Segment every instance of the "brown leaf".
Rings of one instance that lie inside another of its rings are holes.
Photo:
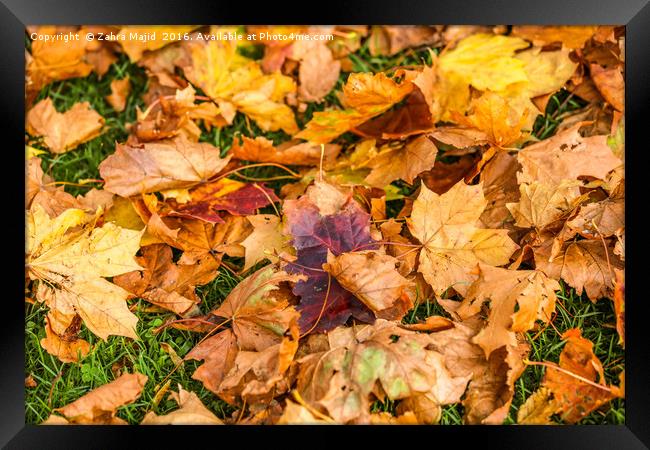
[[[124,110],[126,106],[126,102],[129,95],[131,91],[131,84],[129,78],[125,78],[123,79],[115,79],[110,83],[111,90],[111,94],[106,97],[107,102],[112,106],[115,111],[120,112]]]
[[[619,342],[624,349],[625,345],[625,282],[624,271],[622,270],[615,269],[616,279],[614,289],[614,303],[616,318],[616,327],[619,338]]]
[[[160,243],[144,247],[141,251],[143,255],[135,259],[145,270],[126,273],[113,278],[113,282],[128,291],[134,296],[145,299],[151,303],[181,315],[187,315],[201,301],[194,291],[196,286],[207,284],[215,278],[218,272],[219,262],[210,257],[204,258],[191,265],[177,265],[172,260],[172,252],[169,246]]]
[[[403,277],[396,269],[397,259],[391,256],[372,250],[357,252],[348,252],[335,256],[329,251],[327,257],[327,263],[323,264],[323,269],[332,275],[344,288],[352,293],[375,313],[376,317],[392,320],[400,320],[407,311],[412,308],[416,296],[415,285],[412,281]]]
[[[397,179],[401,179],[411,184],[419,174],[432,168],[435,162],[437,153],[437,148],[427,137],[421,136],[401,146],[394,148],[388,148],[382,151],[365,164],[372,170],[365,180],[369,185],[382,188]]]
[[[601,297],[611,297],[614,286],[614,269],[623,269],[623,264],[610,248],[605,249],[603,241],[599,240],[583,240],[565,244],[560,250],[558,255],[549,259],[551,255],[550,250],[551,242],[535,250],[535,266],[552,278],[558,279],[562,278],[568,284],[576,289],[577,294],[581,295],[584,291],[594,303]]]
[[[419,26],[405,25],[389,26],[386,25],[382,26],[373,26],[368,40],[370,53],[374,56],[379,55],[393,55],[404,49],[426,45],[434,47],[442,43],[441,32],[442,26]]]
[[[151,411],[147,413],[140,424],[143,425],[220,425],[224,423],[212,413],[201,401],[195,393],[184,390],[179,383],[179,393],[172,393],[172,396],[179,406],[179,409],[167,414],[160,416]]]
[[[543,386],[549,389],[553,394],[553,400],[555,407],[555,413],[559,414],[561,419],[569,423],[575,423],[600,406],[619,396],[619,391],[613,386],[608,386],[605,381],[602,364],[593,352],[593,343],[582,337],[580,329],[574,328],[565,332],[562,337],[567,342],[560,355],[559,367],[565,371],[556,370],[553,366],[548,367],[542,382]],[[588,380],[590,384],[576,377]]]
[[[604,98],[608,102],[617,110],[622,112],[624,109],[624,95],[625,91],[624,86],[625,81],[624,80],[623,75],[619,69],[615,67],[609,68],[605,68],[597,64],[590,64],[590,71],[591,77],[597,88]]]
[[[240,145],[239,139],[234,139],[231,150],[234,158],[237,159],[258,162],[272,162],[281,164],[315,166],[319,166],[321,161],[321,146],[309,143],[299,143],[295,140],[289,141],[275,147],[271,141],[263,136],[259,136],[254,139],[242,136],[243,141]],[[333,164],[341,149],[341,145],[333,144],[324,145],[323,162],[324,167],[328,167]]]
[[[298,95],[301,100],[307,102],[321,102],[324,98],[332,89],[335,85],[338,79],[340,71],[340,62],[334,59],[331,51],[324,41],[308,40],[298,40],[292,44],[292,58],[300,61]]]
[[[79,145],[100,135],[105,122],[103,117],[90,107],[88,102],[77,103],[70,109],[64,113],[58,113],[49,97],[36,104],[27,114],[27,131],[34,136],[44,136],[45,145],[54,153],[64,153],[73,149]]]
[[[573,209],[575,201],[580,197],[580,183],[576,180],[564,180],[556,184],[541,182],[523,183],[519,184],[520,194],[520,199],[518,203],[507,203],[506,206],[514,218],[517,226],[524,228],[530,228],[534,227],[538,230],[542,230],[548,226],[556,222],[565,214]]]
[[[538,181],[547,183],[554,182],[558,183],[565,179],[576,179],[581,176],[590,176],[604,180],[609,172],[621,164],[621,160],[614,155],[608,145],[606,136],[593,136],[584,138],[579,135],[580,123],[571,128],[533,145],[527,147],[518,152],[518,159],[523,169],[522,173],[518,175],[518,182],[523,183]]]
[[[532,41],[534,45],[542,46],[560,42],[564,47],[572,49],[580,48],[597,32],[597,27],[593,26],[547,26],[526,25],[524,26],[514,26],[512,30],[513,35]]]
[[[198,367],[192,376],[193,379],[201,381],[207,389],[218,394],[219,387],[225,376],[233,366],[238,350],[234,333],[229,329],[221,332],[204,340],[195,346],[184,358],[186,360],[194,359],[199,360],[204,360],[204,364]]]
[[[127,423],[115,415],[118,407],[134,402],[140,395],[149,377],[138,373],[123,375],[111,382],[95,389],[73,402],[63,407],[53,410],[65,417],[67,424],[101,424],[120,425]],[[43,424],[54,422],[61,425],[60,417],[52,416]]]
[[[46,337],[40,341],[42,347],[50,354],[57,357],[63,362],[78,362],[86,356],[91,351],[91,346],[86,340],[82,339],[77,336],[78,326],[76,332],[72,333],[65,332],[61,337],[54,331],[50,325],[50,321],[46,317],[45,322],[45,327]],[[79,316],[75,316],[80,325],[81,321]]]
[[[196,143],[190,142],[184,138],[168,142],[147,143],[139,147],[117,144],[115,153],[106,158],[99,166],[100,174],[105,181],[105,189],[124,197],[170,189],[187,188],[206,181],[225,167],[229,160],[229,156],[222,159],[218,148],[206,143]]]

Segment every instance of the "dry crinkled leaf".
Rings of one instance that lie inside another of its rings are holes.
[[[401,179],[412,185],[415,178],[422,172],[431,169],[435,163],[437,152],[436,146],[426,136],[421,136],[401,146],[386,149],[380,152],[373,158],[365,163],[365,167],[372,168],[370,174],[363,180],[372,186],[383,188],[396,179]]]
[[[122,406],[133,402],[140,396],[148,377],[139,373],[123,375],[111,382],[95,389],[73,402],[63,407],[53,410],[65,417],[53,415],[42,424],[95,424],[122,425],[127,423],[116,415],[117,409]]]
[[[128,291],[134,296],[144,299],[156,305],[182,315],[189,313],[201,301],[194,291],[196,286],[207,284],[216,277],[219,264],[214,258],[204,258],[191,265],[177,265],[172,260],[172,252],[169,246],[162,244],[155,244],[142,248],[142,256],[136,257],[136,260],[145,270],[130,272],[114,277],[113,282]]]
[[[184,390],[179,383],[179,393],[172,393],[173,398],[179,404],[179,409],[167,414],[161,416],[157,415],[153,412],[148,412],[142,420],[141,425],[221,425],[224,423],[212,413],[201,401],[195,393]]]
[[[243,270],[246,271],[262,260],[268,259],[272,262],[277,262],[277,256],[285,250],[288,246],[288,239],[282,234],[280,219],[278,216],[270,214],[259,214],[246,217],[253,227],[252,233],[240,243],[245,249],[245,264]]]
[[[49,97],[36,104],[27,114],[27,131],[34,136],[43,136],[45,144],[53,153],[63,153],[69,151],[99,135],[105,122],[104,118],[91,108],[88,102],[77,103],[65,113],[58,113]]]
[[[553,401],[551,391],[547,388],[541,386],[538,390],[531,394],[525,402],[519,409],[517,413],[517,424],[542,425],[552,425],[551,416],[555,411],[556,406]]]
[[[346,109],[342,110],[333,110],[314,113],[312,120],[295,137],[312,142],[325,144],[341,134],[386,111],[392,106],[400,101],[413,90],[414,86],[412,82],[405,80],[399,83],[380,72],[376,74],[364,73],[351,73],[343,89],[343,103]]]
[[[521,168],[516,158],[503,151],[499,151],[492,159],[486,163],[481,172],[480,177],[481,184],[482,184],[487,205],[480,217],[481,224],[487,228],[502,228],[506,223],[511,220],[511,215],[506,205],[509,203],[518,202],[520,198],[516,174]]]
[[[298,389],[305,400],[324,407],[336,422],[368,423],[370,419],[369,410],[369,395],[380,387],[390,400],[407,398],[415,395],[435,392],[438,382],[442,389],[451,376],[443,363],[439,353],[428,349],[426,336],[402,329],[397,324],[379,319],[373,326],[341,327],[329,332],[330,351],[307,356],[303,361],[302,373],[298,377]],[[463,389],[459,389],[457,401],[464,389],[464,384]]]
[[[522,26],[514,26],[511,33],[515,36],[532,41],[536,45],[542,46],[560,42],[565,48],[572,49],[581,48],[597,31],[597,26],[547,26],[526,25]]]
[[[134,329],[138,318],[130,312],[125,301],[128,295],[126,291],[102,278],[115,276],[141,268],[134,260],[142,233],[121,228],[111,223],[106,223],[100,228],[93,228],[93,224],[87,224],[89,219],[84,211],[77,209],[69,209],[54,219],[50,219],[41,207],[36,207],[28,216],[28,245],[26,263],[31,278],[48,284],[51,291],[47,303],[51,310],[63,309],[77,312],[91,331],[104,340],[110,335],[121,335],[138,339]]]
[[[202,341],[198,344],[185,356],[185,360],[195,359],[200,360],[204,360],[204,364],[198,367],[192,376],[193,379],[201,381],[207,389],[214,393],[218,393],[219,387],[225,376],[233,366],[238,351],[236,338],[232,330],[227,329]]]
[[[131,91],[131,84],[129,78],[125,78],[123,79],[115,79],[110,83],[111,90],[111,94],[106,97],[107,102],[112,106],[115,111],[120,112],[124,110],[126,106],[126,102],[129,95]]]
[[[614,288],[614,303],[616,318],[616,327],[619,338],[619,343],[625,348],[625,280],[624,271],[622,270],[615,269],[616,278]]]
[[[613,269],[623,269],[623,262],[613,253],[611,248],[605,246],[603,240],[582,240],[569,243],[562,246],[558,255],[551,258],[551,241],[535,250],[535,266],[552,278],[558,279],[562,278],[566,283],[575,288],[578,296],[585,292],[594,303],[602,297],[610,297],[613,291],[615,274]]]
[[[232,320],[232,328],[241,349],[262,351],[272,345],[280,342],[283,335],[298,318],[298,314],[288,302],[285,291],[279,288],[280,282],[295,281],[300,277],[276,270],[271,266],[267,266],[252,274],[237,285],[223,302],[220,307],[214,310],[212,314]]]
[[[547,278],[545,274],[539,271],[501,269],[479,264],[479,277],[469,288],[465,297],[457,312],[462,317],[470,317],[479,313],[484,302],[489,301],[489,315],[486,326],[471,340],[483,349],[487,358],[497,349],[503,346],[515,347],[518,343],[514,332],[525,332],[533,328],[536,320],[549,321],[555,309],[556,296],[555,291],[560,289],[559,283],[552,279]]]
[[[592,411],[607,402],[623,394],[614,386],[608,386],[605,381],[602,364],[593,352],[593,343],[582,337],[580,329],[574,328],[565,332],[562,337],[567,342],[560,355],[559,366],[563,371],[558,370],[551,366],[547,368],[542,384],[552,392],[555,409],[555,413],[559,414],[561,419],[569,423],[574,423],[585,417]],[[591,385],[577,377],[589,380]]]
[[[611,149],[607,144],[607,136],[593,136],[584,138],[580,136],[579,131],[581,124],[579,123],[569,129],[533,145],[527,147],[518,152],[518,159],[524,171],[517,175],[519,183],[527,183],[538,181],[545,183],[558,183],[566,179],[572,180],[582,176],[590,176],[604,180],[608,173],[621,164],[621,160],[614,155]]]
[[[348,252],[335,256],[330,251],[327,256],[327,263],[323,264],[323,269],[329,273],[346,289],[352,293],[375,313],[377,317],[392,320],[400,320],[407,311],[412,308],[416,295],[414,282],[403,277],[396,269],[397,259],[393,257],[374,250],[357,252]]]
[[[624,96],[625,92],[624,85],[625,84],[623,75],[619,69],[615,67],[609,68],[604,68],[597,64],[590,64],[590,70],[591,78],[601,94],[617,111],[624,111]]]
[[[120,144],[116,145],[116,152],[105,159],[99,166],[100,174],[105,181],[105,189],[124,197],[170,189],[187,188],[206,181],[225,167],[231,157],[220,158],[219,149],[207,143],[193,143],[182,137],[173,141],[166,142],[148,143],[139,147]]]
[[[258,162],[270,162],[282,164],[315,166],[319,166],[321,162],[321,153],[323,153],[323,166],[328,167],[332,165],[341,150],[341,146],[334,144],[326,144],[323,149],[318,145],[305,142],[299,143],[295,140],[287,142],[275,147],[271,141],[263,136],[259,136],[254,139],[242,136],[243,143],[241,145],[238,139],[234,139],[233,145],[231,150],[234,158],[237,159]]]
[[[40,341],[42,347],[50,354],[55,356],[63,362],[78,362],[86,356],[90,352],[91,346],[87,341],[78,337],[75,332],[71,337],[66,332],[64,336],[59,336],[52,328],[49,322],[48,317],[45,320],[45,327],[46,337]]]
[[[450,286],[462,293],[466,291],[468,285],[473,279],[471,272],[478,262],[494,266],[505,265],[517,246],[508,236],[506,230],[477,229],[476,224],[486,205],[481,184],[470,186],[461,181],[443,195],[439,195],[422,186],[419,196],[414,202],[411,217],[408,222],[410,231],[423,245],[419,259],[419,269],[436,294],[440,295]]]
[[[523,183],[519,185],[520,193],[520,199],[518,203],[507,203],[506,206],[514,217],[516,225],[523,228],[534,228],[541,230],[557,221],[565,214],[573,209],[574,203],[580,196],[580,182],[576,180],[563,180],[556,184],[537,181],[530,183]]]

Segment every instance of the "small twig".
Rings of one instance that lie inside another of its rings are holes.
[[[587,379],[579,375],[575,374],[552,363],[531,361],[525,358],[523,361],[525,365],[534,365],[541,366],[557,370],[563,373],[579,380],[585,383],[597,388],[611,393],[611,389],[607,387],[594,382]]]

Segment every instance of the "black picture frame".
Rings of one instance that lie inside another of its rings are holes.
[[[437,446],[465,444],[467,439],[476,440],[478,445],[523,449],[634,449],[650,447],[650,375],[649,371],[650,352],[647,337],[648,302],[643,292],[644,220],[644,198],[647,189],[642,172],[648,167],[646,120],[650,101],[650,0],[543,0],[388,1],[359,1],[331,0],[327,2],[268,2],[261,4],[236,2],[197,1],[181,3],[170,0],[0,0],[0,112],[5,130],[2,140],[7,167],[2,172],[3,223],[2,245],[7,247],[3,280],[4,295],[0,335],[0,444],[8,448],[126,448],[145,445],[152,447],[177,441],[197,447],[203,439],[216,445],[229,445],[230,437],[246,447],[249,439],[264,439],[273,446],[310,445],[321,440],[324,444],[339,445],[349,438],[359,437],[367,448],[373,440],[388,446],[393,439],[400,445],[420,445],[415,439]],[[626,25],[626,182],[627,200],[626,217],[628,241],[633,243],[626,255],[627,326],[626,371],[626,424],[618,426],[400,427],[222,427],[64,427],[24,425],[24,320],[15,320],[24,314],[24,306],[19,299],[24,293],[24,273],[18,262],[24,249],[24,173],[17,169],[23,156],[20,139],[24,132],[24,52],[25,26],[43,24],[119,24],[186,24],[190,23],[301,24],[593,24]]]

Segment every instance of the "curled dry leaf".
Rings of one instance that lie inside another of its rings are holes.
[[[141,248],[142,256],[136,257],[137,263],[142,266],[144,270],[131,272],[114,277],[113,282],[126,290],[135,297],[142,298],[153,304],[169,310],[181,315],[186,315],[192,311],[200,301],[195,292],[195,287],[209,283],[217,276],[219,264],[214,258],[204,258],[191,265],[177,265],[172,260],[172,252],[169,246],[162,244],[155,244]]]
[[[49,97],[36,104],[27,114],[27,131],[34,136],[43,136],[45,145],[54,153],[62,153],[72,150],[81,144],[100,135],[105,122],[104,118],[91,108],[88,102],[77,103],[70,109],[63,113],[58,113]]]
[[[412,308],[416,295],[414,282],[403,277],[396,268],[397,259],[393,257],[374,250],[367,250],[359,252],[348,252],[335,256],[329,251],[327,255],[327,263],[323,264],[323,268],[340,283],[342,287],[351,292],[368,307],[374,312],[377,317],[390,320],[400,320],[408,310]]]
[[[117,408],[133,402],[139,397],[149,377],[138,373],[133,374],[125,374],[111,382],[97,388],[64,407],[58,408],[53,411],[59,415],[52,415],[42,424],[64,424],[125,425],[126,421],[116,416]]]
[[[153,412],[148,412],[142,420],[141,425],[220,425],[224,423],[212,413],[201,401],[195,393],[184,390],[179,383],[179,389],[178,393],[173,392],[172,396],[180,408],[167,414],[161,416],[157,415]]]
[[[115,153],[106,158],[99,166],[99,173],[105,181],[105,189],[121,196],[126,197],[169,189],[187,188],[205,182],[225,167],[231,157],[221,158],[219,149],[207,143],[193,143],[182,137],[168,142],[147,143],[140,146],[117,144]]]
[[[121,228],[109,222],[97,229],[83,210],[69,209],[54,219],[50,219],[39,206],[27,215],[29,244],[27,251],[26,265],[30,278],[42,282],[44,289],[40,298],[51,310],[79,314],[90,331],[105,340],[110,335],[120,335],[138,339],[135,331],[136,317],[127,307],[126,300],[128,293],[118,286],[107,281],[102,277],[112,277],[141,268],[134,260],[142,233]]]
[[[119,79],[113,80],[110,85],[111,89],[111,94],[106,97],[107,102],[112,106],[115,111],[119,112],[124,111],[128,97],[131,91],[131,84],[129,78]]]
[[[322,158],[323,166],[328,167],[333,164],[341,149],[341,146],[334,144],[326,144],[323,148],[319,145],[292,140],[275,147],[270,139],[260,136],[253,139],[243,136],[241,145],[238,139],[234,139],[233,145],[231,150],[234,158],[237,159],[258,162],[269,162],[292,165],[320,166],[322,152]]]
[[[439,195],[422,186],[419,196],[414,202],[411,216],[408,222],[410,231],[423,245],[419,258],[419,270],[438,296],[450,287],[463,294],[473,279],[471,272],[478,262],[494,266],[505,265],[517,246],[508,236],[506,230],[478,229],[476,224],[486,205],[481,185],[469,186],[461,181],[443,195]]]

